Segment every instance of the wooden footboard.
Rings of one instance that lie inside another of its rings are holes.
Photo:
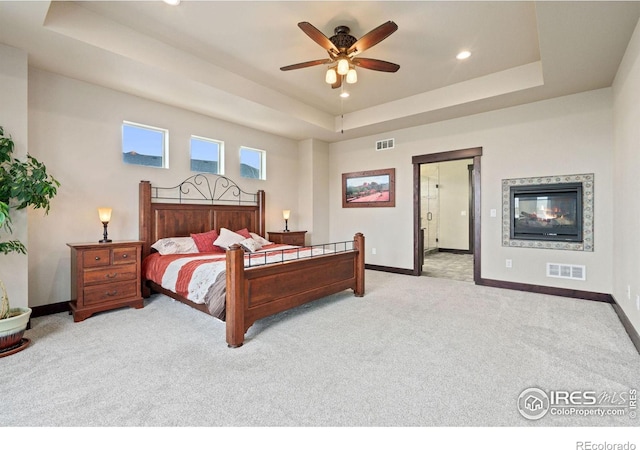
[[[298,306],[347,289],[353,289],[355,295],[359,297],[364,296],[364,236],[360,232],[354,236],[354,249],[349,251],[255,267],[244,267],[244,250],[236,244],[227,251],[226,284],[226,339],[229,347],[238,347],[243,344],[246,331],[257,320]]]

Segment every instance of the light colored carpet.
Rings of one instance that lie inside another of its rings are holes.
[[[357,298],[347,291],[261,321],[250,328],[244,347],[233,349],[226,348],[224,323],[161,295],[153,296],[141,311],[127,308],[99,314],[77,324],[65,313],[33,319],[33,328],[25,334],[34,341],[28,349],[0,360],[3,381],[0,385],[0,422],[4,426],[402,426],[414,427],[451,426],[638,426],[639,422],[626,417],[547,416],[537,422],[524,419],[516,409],[518,395],[526,388],[623,392],[640,386],[640,357],[609,304],[476,286],[467,282],[366,271],[366,297]]]

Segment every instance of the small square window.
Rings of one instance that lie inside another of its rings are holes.
[[[224,174],[224,169],[223,160],[224,142],[196,136],[191,136],[190,144],[191,156],[191,171],[201,173]]]
[[[240,173],[242,177],[266,180],[266,152],[262,150],[253,149],[245,147],[240,147]]]
[[[168,130],[159,128],[125,121],[122,127],[122,155],[124,163],[153,167],[168,168]]]

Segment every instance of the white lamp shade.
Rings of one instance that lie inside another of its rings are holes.
[[[357,74],[355,70],[356,69],[351,68],[347,73],[346,78],[346,82],[350,84],[356,83],[357,81]]]
[[[286,221],[287,220],[290,218],[290,210],[283,210],[283,217]]]
[[[337,69],[337,73],[340,75],[346,75],[349,70],[349,61],[346,59],[340,59],[338,62]]]
[[[99,215],[101,223],[102,222],[108,222],[110,221],[112,209],[110,208],[98,208]]]
[[[325,79],[326,83],[331,84],[332,84],[336,83],[337,79],[337,75],[335,70],[332,68],[331,68],[327,70]]]

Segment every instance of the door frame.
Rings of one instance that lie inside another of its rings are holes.
[[[414,156],[412,157],[413,171],[414,235],[414,268],[412,274],[418,276],[422,274],[423,256],[419,253],[423,246],[423,236],[421,232],[421,210],[420,193],[421,189],[420,170],[421,164],[425,164],[466,159],[473,159],[472,182],[472,190],[471,194],[473,207],[471,214],[473,218],[473,240],[474,283],[478,284],[481,278],[481,181],[481,165],[482,147],[471,148]]]

